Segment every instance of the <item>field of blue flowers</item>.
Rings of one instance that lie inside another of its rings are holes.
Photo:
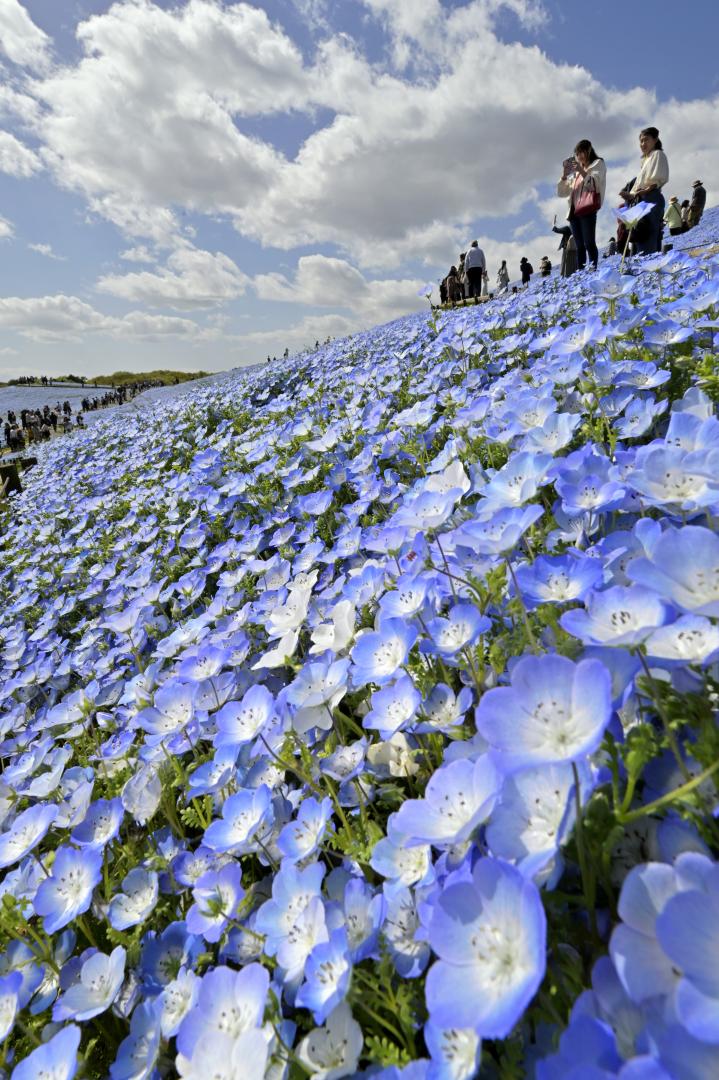
[[[41,449],[24,491],[0,512],[0,1073],[15,1080],[90,1078],[216,1080],[469,1079],[694,1080],[719,1076],[719,728],[719,420],[719,256],[673,252],[558,280],[477,308],[414,316],[301,357],[229,377],[138,413],[121,412]],[[692,242],[719,240],[719,215],[709,213]]]

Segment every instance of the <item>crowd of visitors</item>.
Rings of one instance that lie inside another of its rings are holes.
[[[24,408],[18,411],[9,410],[4,421],[0,418],[4,431],[4,444],[12,451],[20,451],[32,444],[50,440],[53,435],[70,431],[74,427],[85,427],[83,414],[112,406],[123,404],[145,390],[164,385],[160,380],[141,380],[134,383],[110,389],[101,395],[85,396],[81,399],[80,408],[73,417],[73,406],[68,400],[51,406],[47,404],[33,409]],[[15,385],[51,385],[50,381],[43,377],[27,377],[15,380]]]
[[[643,129],[638,137],[641,159],[638,173],[627,182],[619,193],[620,208],[642,202],[652,204],[652,210],[632,229],[631,238],[622,222],[618,221],[616,235],[610,238],[604,250],[605,258],[624,250],[629,240],[632,254],[646,255],[662,250],[665,225],[672,237],[699,225],[706,204],[707,192],[701,180],[694,181],[691,199],[680,202],[675,194],[666,205],[663,190],[669,181],[669,164],[657,128],[651,126]],[[552,228],[560,237],[559,249],[561,253],[560,274],[565,277],[586,268],[596,269],[600,257],[596,237],[597,215],[606,200],[607,165],[587,138],[576,144],[572,155],[563,161],[561,175],[557,184],[557,195],[568,200],[566,224],[558,226],[556,216]],[[453,265],[440,285],[441,303],[454,303],[474,297],[491,296],[485,255],[474,240],[468,252],[460,254],[458,265]],[[505,259],[497,273],[497,293],[503,293],[509,288],[510,278]],[[527,257],[522,257],[519,268],[521,282],[526,288],[535,272]],[[551,276],[552,262],[544,255],[538,267],[541,277]]]

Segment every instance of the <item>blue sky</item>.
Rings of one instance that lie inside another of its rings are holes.
[[[660,128],[670,159],[672,193],[685,197],[697,175],[705,181],[712,204],[719,186],[719,148],[717,141],[719,3],[695,0],[689,13],[673,4],[569,3],[562,0],[270,0],[262,4],[133,0],[0,0],[0,378],[25,373],[92,373],[161,367],[221,370],[376,324],[421,307],[420,286],[439,279],[473,237],[481,239],[492,275],[503,257],[515,273],[521,256],[553,255],[552,219],[566,210],[553,191],[561,161],[579,138],[590,137],[609,165],[608,202],[601,225],[605,239],[612,230],[611,203],[622,182],[636,171],[638,129],[653,122]]]

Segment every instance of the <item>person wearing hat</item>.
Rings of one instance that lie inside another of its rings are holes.
[[[674,236],[680,234],[683,230],[681,210],[678,197],[675,195],[670,198],[663,220],[665,225],[669,228],[670,235]]]
[[[706,202],[706,191],[700,179],[694,181],[689,216],[689,228],[697,226],[702,217]]]

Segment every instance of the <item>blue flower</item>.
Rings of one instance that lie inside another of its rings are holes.
[[[130,1027],[130,1034],[121,1042],[114,1062],[110,1067],[110,1077],[114,1080],[151,1080],[154,1074],[155,1066],[159,1053],[161,1040],[160,1009],[157,1001],[147,1001],[139,1004],[133,1012]]]
[[[81,823],[75,827],[71,835],[71,839],[75,844],[95,849],[101,849],[117,837],[124,814],[122,802],[120,798],[109,800],[99,799],[90,806]]]
[[[80,1028],[75,1024],[69,1024],[63,1027],[46,1042],[17,1064],[13,1070],[11,1080],[38,1080],[42,1077],[47,1077],[53,1080],[73,1080],[76,1074],[78,1065],[78,1051],[81,1035]]]
[[[15,970],[6,975],[0,976],[0,1041],[4,1041],[12,1030],[19,1005],[19,995],[23,982],[23,974],[19,971]]]
[[[594,752],[598,748],[611,715],[611,677],[602,663],[593,659],[582,660],[577,664],[562,656],[546,655],[538,657],[524,657],[512,669],[511,686],[492,689],[484,694],[476,711],[476,728],[497,752],[502,768],[511,769],[534,765],[574,761]]]
[[[37,804],[18,814],[7,831],[0,834],[0,870],[20,860],[38,845],[47,833],[58,814],[58,808],[51,804]]]
[[[156,905],[158,896],[158,877],[155,872],[137,866],[124,877],[122,884],[123,892],[116,894],[111,900],[108,915],[109,921],[114,930],[124,930],[145,921]]]
[[[666,616],[666,608],[655,592],[638,586],[616,587],[590,593],[585,600],[586,610],[574,609],[563,614],[560,619],[561,626],[570,634],[591,645],[638,645],[645,641],[652,631],[664,623]]]
[[[254,740],[271,718],[274,708],[274,697],[261,683],[249,688],[240,702],[230,701],[214,714],[218,732],[213,740],[216,747],[239,747]]]
[[[229,1036],[232,1041],[245,1033],[261,1026],[269,987],[269,975],[261,965],[253,963],[236,972],[223,965],[212,969],[201,980],[196,1003],[182,1021],[177,1036],[177,1050],[182,1057],[193,1060],[197,1048],[223,1036]]]
[[[416,628],[400,619],[390,618],[382,620],[377,631],[369,631],[358,638],[351,652],[351,658],[353,662],[353,680],[356,687],[371,683],[382,686],[389,681],[406,661],[409,652],[417,638]]]
[[[284,856],[292,862],[303,860],[314,854],[320,843],[326,827],[332,816],[332,803],[330,798],[326,797],[320,801],[312,797],[304,799],[300,805],[296,819],[284,826],[277,839],[277,846]]]
[[[188,931],[202,936],[209,942],[214,943],[219,941],[230,921],[236,917],[245,892],[242,886],[242,873],[240,865],[235,862],[229,862],[217,870],[210,870],[201,876],[193,889],[194,903],[188,912],[186,920]]]
[[[203,842],[210,849],[217,852],[238,854],[252,850],[252,839],[260,827],[271,819],[272,814],[271,791],[266,785],[262,784],[256,789],[243,789],[228,798],[223,805],[221,820],[213,821],[205,832]]]
[[[347,995],[352,969],[352,965],[349,954],[346,929],[341,927],[331,933],[329,941],[316,945],[307,959],[304,971],[305,979],[294,1000],[297,1006],[308,1008],[313,1014],[316,1023],[322,1024],[333,1010]]]
[[[434,653],[445,659],[454,659],[460,650],[474,645],[480,636],[491,628],[491,620],[482,614],[476,606],[470,603],[456,603],[450,610],[446,618],[439,617],[430,621],[427,628],[431,641],[424,643],[425,651]]]
[[[433,773],[428,782],[423,799],[406,800],[394,817],[394,830],[407,836],[406,845],[429,844],[442,846],[458,844],[470,839],[477,828],[490,814],[500,789],[502,778],[488,754],[475,761],[461,759],[444,765]]]
[[[53,933],[65,926],[90,907],[93,891],[101,879],[103,859],[102,852],[94,849],[78,850],[67,845],[57,850],[51,873],[40,885],[34,900],[34,909],[37,914],[44,917],[44,927],[47,933]]]
[[[483,857],[476,865],[469,880],[447,885],[434,902],[429,924],[429,943],[440,959],[429,970],[426,986],[427,1005],[432,1023],[441,1028],[456,1027],[473,1028],[482,1038],[502,1038],[508,1035],[539,987],[545,972],[546,919],[537,888],[518,871],[498,860]]]
[[[678,529],[667,529],[645,556],[632,560],[627,567],[627,574],[633,581],[655,591],[662,597],[686,612],[714,617],[719,616],[719,537],[708,529],[698,526],[688,526]]]
[[[381,739],[389,739],[397,732],[403,730],[412,721],[421,702],[421,695],[416,688],[410,675],[404,674],[394,682],[373,693],[371,699],[371,709],[363,719],[362,726],[367,729],[379,731]]]
[[[109,956],[100,952],[93,952],[82,964],[78,981],[74,982],[58,999],[53,1009],[53,1019],[62,1021],[70,1019],[87,1020],[107,1010],[117,998],[124,979],[126,954],[125,949],[118,945]]]
[[[481,1040],[473,1028],[463,1028],[453,1025],[448,1028],[440,1028],[430,1020],[424,1027],[424,1039],[431,1058],[431,1062],[426,1073],[426,1080],[471,1080],[479,1074],[482,1046]]]

